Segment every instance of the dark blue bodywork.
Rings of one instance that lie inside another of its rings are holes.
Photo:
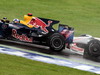
[[[18,23],[10,23],[2,22],[1,20],[0,25],[0,37],[1,39],[5,39],[5,38],[9,40],[18,41],[32,43],[38,43],[36,44],[40,43],[39,44],[41,43],[43,45],[47,45],[48,39],[52,34],[57,33],[62,36],[63,36],[65,44],[66,46],[66,44],[68,45],[72,43],[73,42],[74,30],[73,28],[65,25],[60,24],[58,30],[55,30],[52,26],[55,24],[59,23],[59,21],[48,19],[42,18],[38,18],[42,20],[41,21],[45,22],[46,24],[47,25],[48,25],[48,21],[52,21],[53,22],[49,25],[51,26],[47,26],[45,27],[48,31],[48,33],[47,33],[40,28],[42,27],[34,28],[36,27],[30,28],[25,25]]]

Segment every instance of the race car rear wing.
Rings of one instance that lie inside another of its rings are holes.
[[[73,43],[74,32],[74,28],[72,27],[67,26],[69,25],[59,24],[58,32],[64,36],[65,38],[66,47],[69,48],[71,47],[69,47],[70,43]]]
[[[65,29],[72,31],[74,31],[74,28],[67,25],[61,24],[59,24],[58,28],[58,32],[60,32]]]
[[[53,22],[49,25],[51,26],[55,24],[57,24],[61,21],[49,19],[37,17],[40,19],[47,24],[48,24],[48,21],[52,21]]]

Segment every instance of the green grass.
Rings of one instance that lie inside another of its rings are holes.
[[[98,37],[100,37],[99,32],[100,32],[99,28],[100,28],[100,0],[0,0],[0,15],[1,19],[3,17],[9,17],[7,18],[11,20],[15,18],[23,19],[23,15],[29,13],[29,12],[33,13],[34,17],[35,16],[41,17],[54,19],[56,20],[60,20],[62,24],[67,24],[74,27],[75,29],[75,36],[77,36],[81,34],[88,34]]]
[[[25,58],[13,56],[4,54],[0,54],[0,75],[98,75],[93,73],[92,73],[78,70],[74,69],[61,66],[59,66],[51,64],[44,63],[36,61],[30,60]]]

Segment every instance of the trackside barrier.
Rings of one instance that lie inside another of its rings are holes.
[[[22,57],[29,59],[43,62],[52,64],[56,64],[57,65],[69,67],[78,69],[91,72],[98,74],[100,74],[100,67],[89,65],[75,62],[71,61],[58,58],[48,56],[44,55],[41,55],[37,53],[33,53],[19,50],[5,47],[1,46],[0,47],[0,53],[8,54],[13,55],[14,55]]]

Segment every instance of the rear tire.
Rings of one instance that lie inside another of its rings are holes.
[[[57,52],[58,52],[62,51],[65,47],[65,42],[64,38],[61,34],[57,33],[55,33],[51,35],[50,36],[48,40],[48,45],[50,48],[50,50]]]

